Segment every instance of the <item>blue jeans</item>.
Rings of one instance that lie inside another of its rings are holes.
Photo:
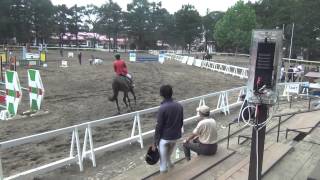
[[[159,143],[160,162],[160,172],[164,172],[169,171],[167,170],[173,166],[173,165],[170,158],[175,146],[176,142],[176,140],[167,140],[161,139]]]

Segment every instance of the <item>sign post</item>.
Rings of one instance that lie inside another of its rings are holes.
[[[252,34],[252,38],[250,62],[249,70],[247,98],[250,105],[256,107],[256,117],[254,123],[252,123],[252,136],[249,171],[249,180],[261,180],[261,173],[262,169],[264,148],[266,125],[269,107],[275,104],[277,93],[276,85],[278,78],[277,74],[278,74],[281,57],[282,43],[282,31],[276,30],[254,30]]]

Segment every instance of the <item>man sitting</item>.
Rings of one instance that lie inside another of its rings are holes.
[[[209,118],[210,112],[210,108],[207,106],[202,106],[197,109],[199,113],[200,117],[199,123],[198,123],[196,127],[188,138],[184,140],[183,147],[185,156],[187,160],[191,160],[191,153],[190,155],[191,150],[195,152],[199,155],[213,155],[216,153],[217,149],[217,127],[216,122],[213,118]]]

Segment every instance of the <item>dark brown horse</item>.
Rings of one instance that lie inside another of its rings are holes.
[[[133,87],[127,78],[123,76],[118,76],[114,78],[112,83],[113,95],[112,97],[109,97],[110,102],[111,101],[115,101],[117,106],[118,112],[118,114],[120,114],[120,110],[118,102],[118,95],[121,90],[124,94],[123,99],[124,104],[125,102],[126,107],[128,107],[132,110],[131,104],[130,103],[130,99],[128,95],[129,91],[133,95],[135,103],[136,105],[136,97],[134,92]],[[127,102],[128,99],[128,104]],[[129,106],[128,105],[129,103]]]

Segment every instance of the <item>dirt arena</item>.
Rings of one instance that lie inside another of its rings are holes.
[[[108,97],[112,95],[111,83],[114,76],[112,63],[114,53],[104,52],[83,51],[82,62],[81,66],[77,60],[76,51],[74,58],[65,58],[69,64],[69,68],[61,68],[61,58],[58,51],[49,51],[48,56],[48,68],[39,68],[43,83],[46,91],[42,109],[50,112],[41,116],[24,118],[8,121],[1,121],[0,132],[1,134],[0,141],[4,141],[56,129],[78,124],[103,118],[113,116],[117,111],[115,103],[108,101]],[[159,87],[164,84],[169,84],[173,85],[174,91],[174,99],[181,100],[218,91],[229,89],[245,85],[245,80],[215,72],[208,71],[174,62],[166,62],[162,65],[156,62],[138,62],[132,63],[128,62],[128,57],[127,53],[121,53],[122,58],[127,61],[129,72],[133,75],[136,86],[135,90],[137,98],[137,104],[133,109],[140,110],[160,105],[161,99],[159,96]],[[38,143],[25,145],[10,149],[2,154],[2,160],[5,176],[19,172],[24,169],[28,169],[69,156],[71,134]],[[94,129],[93,130],[93,137],[95,145],[106,144],[125,137],[128,137],[131,132],[132,124],[132,120],[111,123]],[[155,119],[154,115],[145,116],[142,124],[143,128],[149,130],[153,128]],[[21,84],[25,86],[27,82],[27,69],[18,66],[18,71]],[[103,65],[90,65],[88,59],[93,55],[104,60]],[[26,110],[28,105],[28,96],[25,92],[23,102],[19,107],[19,113]],[[119,98],[121,113],[129,112],[122,101],[122,93],[120,93]],[[235,62],[237,58],[228,56],[225,62]],[[241,58],[241,64],[246,64],[248,58]],[[191,112],[186,111],[186,115],[190,114],[194,114],[194,110]],[[83,139],[83,132],[79,138]],[[64,51],[65,57],[68,51]],[[107,155],[112,157],[112,153]]]

